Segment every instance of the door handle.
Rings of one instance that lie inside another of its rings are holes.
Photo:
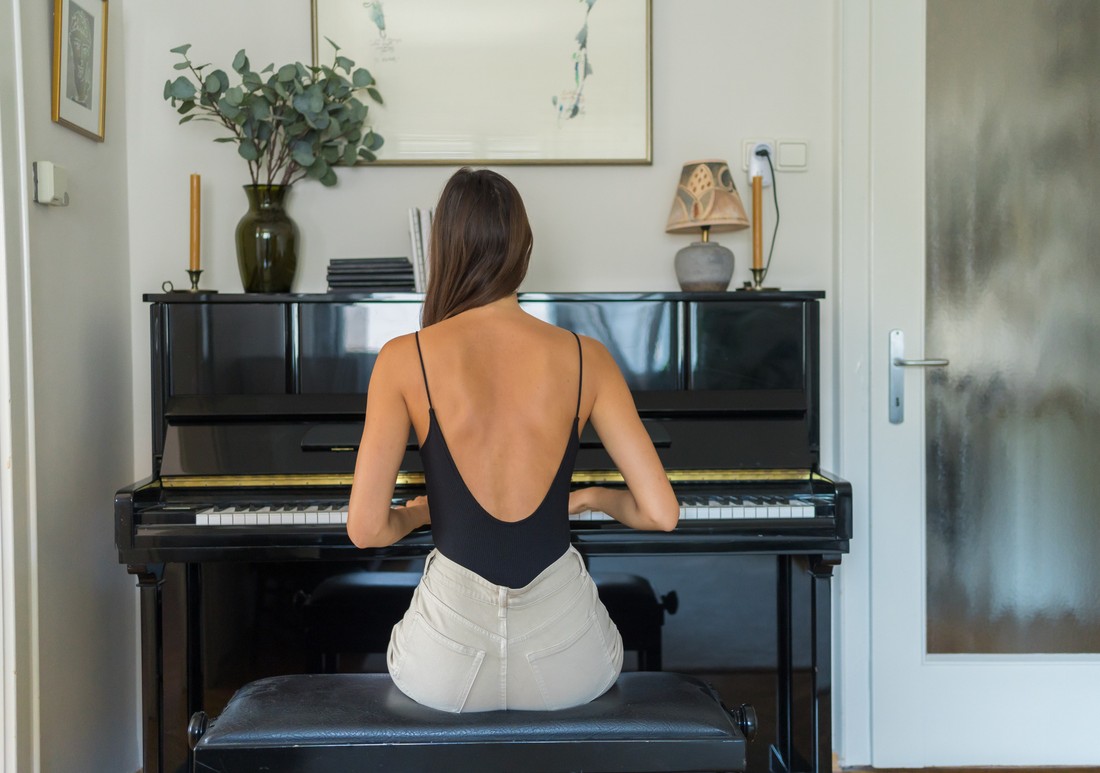
[[[890,330],[889,339],[890,350],[889,369],[889,422],[895,424],[901,424],[904,419],[904,367],[943,367],[949,365],[949,360],[939,358],[917,359],[905,359],[904,354],[904,334],[900,329]]]

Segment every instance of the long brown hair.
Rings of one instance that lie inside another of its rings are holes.
[[[533,242],[533,238],[523,202],[514,184],[493,171],[462,168],[453,175],[444,187],[433,217],[429,249],[429,278],[421,324],[426,327],[462,312],[494,301],[516,292],[527,272]]]

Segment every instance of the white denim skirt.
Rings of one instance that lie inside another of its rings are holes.
[[[503,709],[539,710],[567,708],[589,702],[609,689],[620,673],[623,656],[621,637],[604,606],[578,552],[573,546],[525,587],[514,589],[494,584],[433,550],[426,560],[424,571],[406,615],[393,629],[387,653],[388,671],[399,689],[418,703],[449,712],[470,712]]]

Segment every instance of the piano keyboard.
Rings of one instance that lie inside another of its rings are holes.
[[[786,497],[765,496],[699,495],[680,497],[680,520],[685,521],[711,521],[812,519],[816,516],[814,502]],[[347,502],[316,505],[248,505],[208,507],[195,513],[195,526],[252,526],[347,525]],[[613,521],[608,514],[595,510],[570,515],[571,522]]]

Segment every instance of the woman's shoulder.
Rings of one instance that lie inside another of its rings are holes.
[[[395,337],[386,342],[379,350],[372,369],[374,373],[385,373],[394,377],[407,371],[419,361],[416,336],[413,332]]]
[[[379,359],[396,359],[407,356],[411,354],[415,355],[417,348],[416,333],[409,333],[394,337],[386,342],[379,351],[378,356]]]
[[[577,334],[580,341],[586,366],[590,364],[595,368],[617,367],[615,362],[608,349],[600,340],[593,337],[581,334]]]

